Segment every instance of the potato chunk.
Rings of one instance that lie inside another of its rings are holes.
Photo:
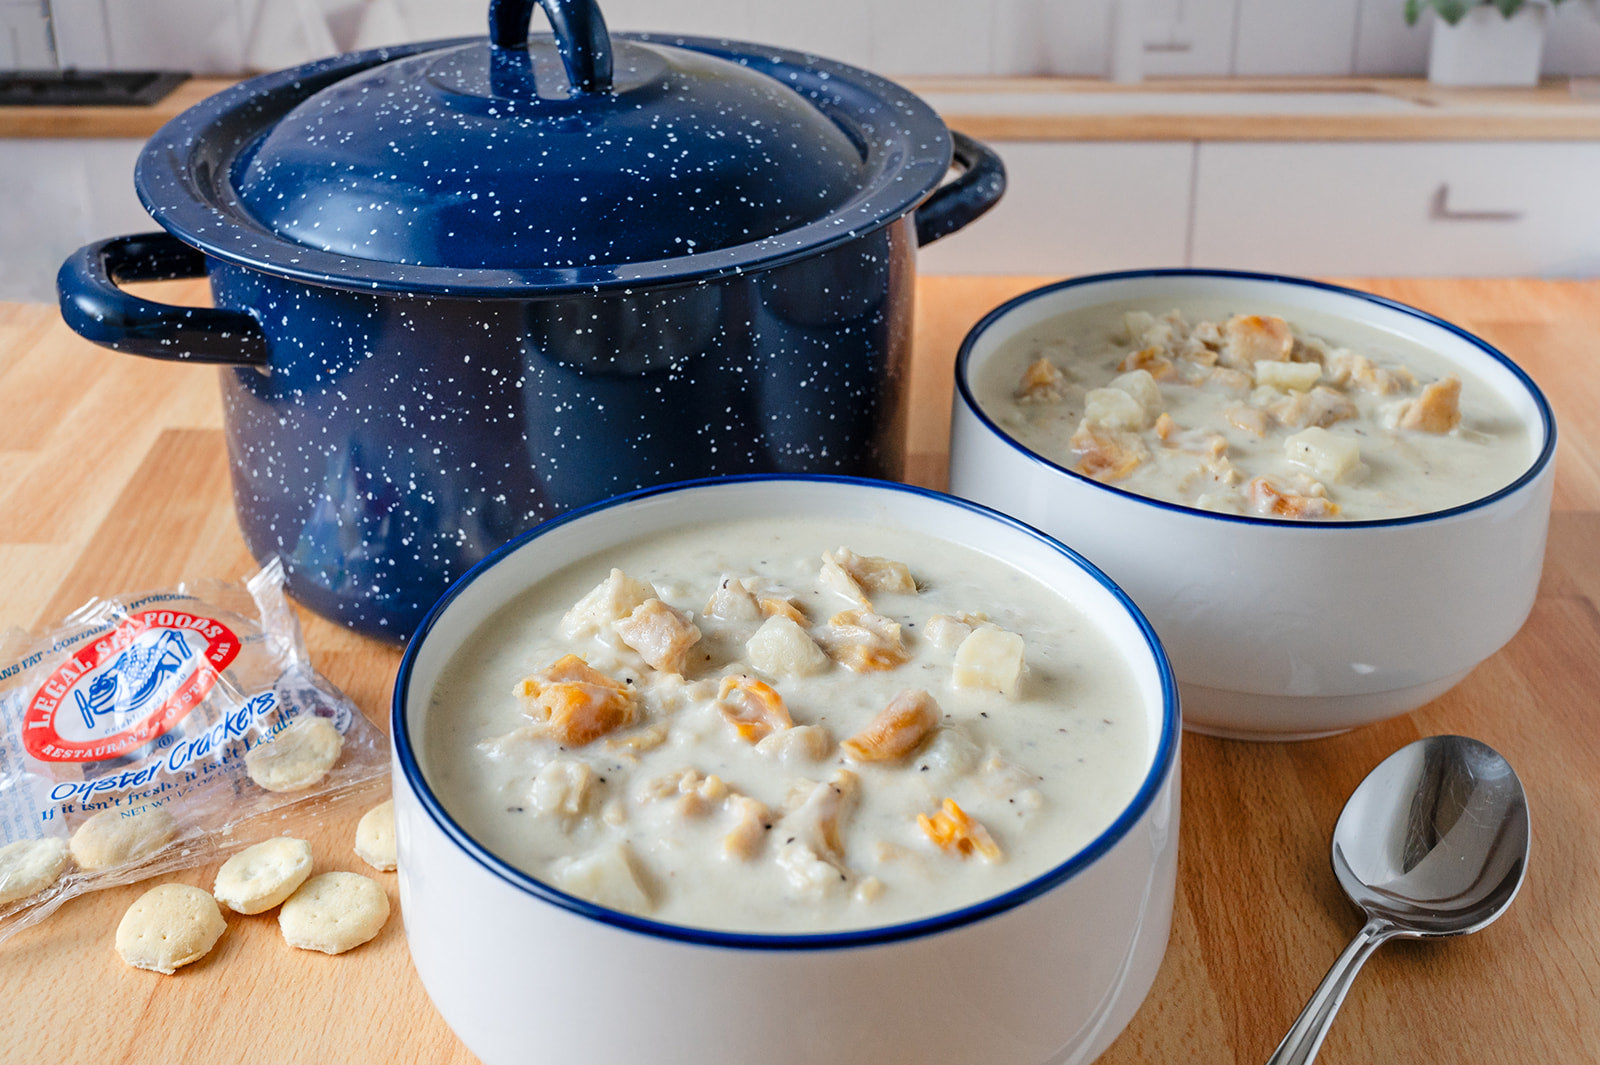
[[[908,689],[898,692],[863,730],[840,744],[847,756],[856,762],[884,762],[901,760],[916,750],[938,725],[941,711],[936,701],[928,692],[918,689]]]
[[[645,914],[653,908],[652,900],[642,885],[634,868],[630,850],[626,843],[615,843],[579,857],[559,859],[552,865],[552,879],[559,889],[607,907],[625,912]]]
[[[1153,375],[1146,369],[1136,369],[1121,374],[1110,381],[1108,387],[1122,391],[1135,399],[1145,413],[1145,424],[1148,425],[1165,408],[1160,390]]]
[[[1083,424],[1105,429],[1132,431],[1142,430],[1150,424],[1150,416],[1138,399],[1125,389],[1114,387],[1090,389],[1086,394]]]
[[[545,765],[537,774],[529,790],[529,802],[539,813],[556,818],[565,826],[583,814],[592,794],[597,777],[592,768],[586,763],[566,758],[556,758]]]
[[[729,621],[753,622],[760,620],[762,613],[756,597],[746,582],[723,573],[707,603],[703,612],[707,616]]]
[[[524,700],[523,712],[543,723],[550,734],[569,745],[582,746],[610,732],[634,723],[636,712],[633,696],[627,686],[592,668],[578,655],[568,654],[546,669],[519,682],[517,694]]]
[[[1353,437],[1337,435],[1324,428],[1313,426],[1285,438],[1285,453],[1290,460],[1306,467],[1320,477],[1329,480],[1343,480],[1360,467],[1360,450],[1358,441]]]
[[[995,627],[981,627],[970,633],[957,649],[954,662],[953,681],[957,687],[990,690],[1013,697],[1018,691],[1024,664],[1024,642],[1021,635]]]
[[[1300,362],[1261,360],[1253,365],[1255,384],[1267,386],[1285,391],[1309,391],[1321,377],[1321,366],[1314,362]]]
[[[930,617],[924,627],[924,636],[931,643],[943,650],[953,652],[973,629],[987,622],[989,618],[985,614],[963,612],[957,615],[937,614]]]
[[[686,614],[655,598],[650,598],[638,606],[625,618],[614,622],[614,631],[625,644],[640,654],[651,667],[661,672],[683,675],[688,649],[701,640],[701,633]]]
[[[803,676],[821,673],[829,667],[830,659],[799,623],[787,616],[777,615],[768,618],[746,643],[746,653],[751,666],[770,676]]]
[[[619,569],[613,568],[606,579],[579,600],[564,616],[561,623],[561,631],[566,637],[575,638],[596,634],[611,623],[626,617],[639,605],[656,596],[655,589],[648,583],[634,579]]]

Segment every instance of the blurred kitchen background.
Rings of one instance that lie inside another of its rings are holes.
[[[1129,137],[1078,142],[1031,137],[997,145],[1012,171],[1012,191],[990,220],[928,250],[920,268],[932,272],[1068,273],[1143,265],[1226,265],[1325,274],[1600,274],[1600,138],[1342,141],[1335,150],[1315,140],[1143,139],[1131,123]],[[1426,106],[1372,91],[1369,79],[1424,76],[1433,15],[1407,26],[1401,0],[603,0],[611,28],[740,38],[810,51],[914,82],[938,106],[962,99],[961,78],[1064,77],[1162,79],[1349,78],[1350,92],[1319,83],[1314,103],[1298,102],[1292,87],[1233,95],[1228,106],[1309,113]],[[180,70],[203,76],[236,77],[340,52],[404,41],[484,34],[486,0],[0,0],[0,70]],[[53,270],[69,251],[93,239],[152,227],[133,193],[131,169],[144,137],[0,137],[0,299],[53,299]],[[1600,110],[1600,12],[1592,0],[1569,0],[1548,10],[1542,71]],[[1411,182],[1424,202],[1416,223],[1386,217]],[[1145,98],[1168,109],[1196,107],[1187,81],[1169,99]],[[1264,188],[1272,200],[1267,216],[1254,216]],[[1018,95],[1015,107],[1070,106],[1044,103]]]

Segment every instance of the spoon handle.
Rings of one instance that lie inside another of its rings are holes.
[[[1316,1056],[1335,1014],[1346,996],[1356,974],[1373,951],[1393,934],[1392,928],[1374,917],[1359,932],[1336,960],[1266,1065],[1308,1065]]]

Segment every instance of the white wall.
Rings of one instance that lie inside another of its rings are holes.
[[[1415,28],[1404,25],[1401,0],[804,0],[601,0],[611,27],[756,40],[811,51],[890,74],[1047,74],[1100,76],[1109,68],[1112,3],[1132,4],[1144,46],[1144,69],[1150,76],[1420,74],[1424,71],[1431,15]],[[40,13],[49,10],[61,65],[78,67],[167,68],[226,74],[277,67],[354,47],[484,33],[486,0],[0,0],[0,67],[49,66],[51,48]],[[1546,75],[1600,75],[1600,12],[1594,0],[1565,0],[1553,13],[1545,58]]]

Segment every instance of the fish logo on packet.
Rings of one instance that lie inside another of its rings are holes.
[[[210,617],[167,609],[153,609],[136,613],[62,663],[38,690],[25,711],[21,733],[24,749],[38,760],[52,762],[85,762],[114,758],[159,738],[202,703],[219,676],[239,654],[240,639],[229,627]]]

